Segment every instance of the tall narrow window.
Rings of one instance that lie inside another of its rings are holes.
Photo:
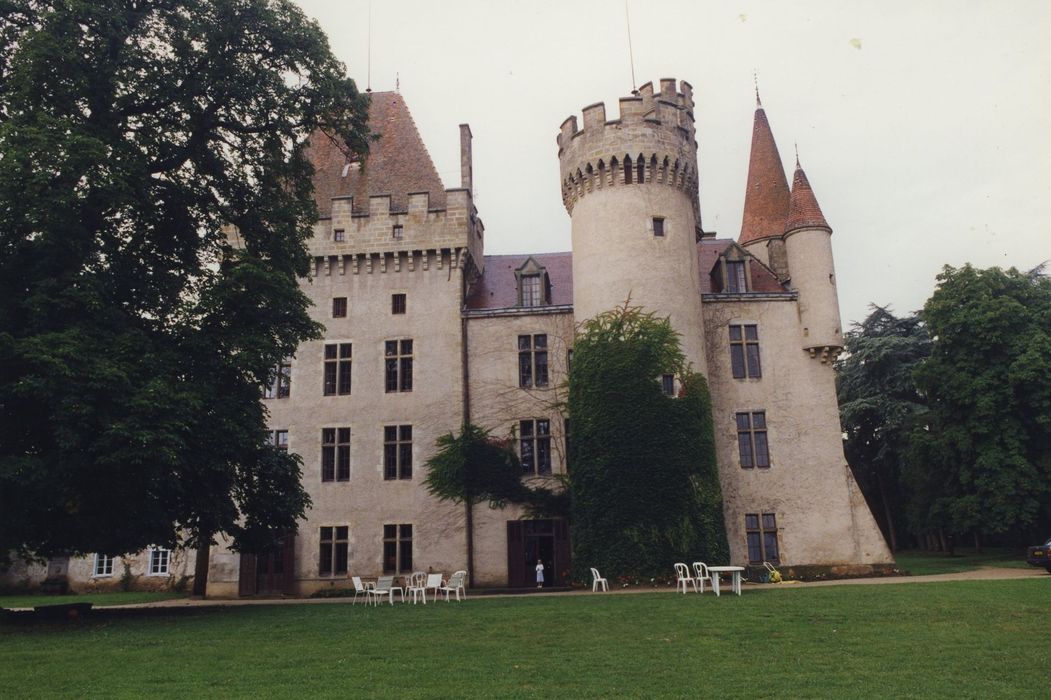
[[[736,422],[741,468],[770,468],[768,450],[765,411],[756,411],[754,412],[736,412]]]
[[[413,526],[409,524],[384,524],[383,529],[383,561],[384,573],[404,573],[411,572],[413,568],[412,541],[413,535]]]
[[[398,315],[406,313],[407,303],[406,294],[392,294],[392,314]]]
[[[323,482],[341,481],[349,481],[350,471],[350,449],[351,431],[349,427],[342,427],[338,428],[322,428],[322,465],[321,474]]]
[[[108,555],[95,553],[93,572],[93,577],[107,577],[113,575],[113,567],[114,557]]]
[[[673,397],[676,396],[675,387],[675,379],[673,374],[665,374],[661,376],[662,392],[665,396]]]
[[[626,157],[623,164],[624,182],[626,184],[632,184],[633,180],[632,162],[630,157]]]
[[[319,567],[319,576],[346,574],[348,569],[349,526],[325,526],[320,528]]]
[[[520,420],[520,458],[524,474],[546,475],[551,473],[550,434],[550,425],[549,420],[543,419]]]
[[[520,279],[521,289],[521,305],[525,307],[532,307],[541,306],[543,302],[541,276],[538,274],[534,275],[522,275]]]
[[[385,341],[385,389],[387,393],[412,391],[413,385],[413,340],[409,339]]]
[[[336,297],[332,299],[332,318],[342,318],[347,316],[347,297]]]
[[[761,374],[757,325],[753,324],[731,324],[729,328],[732,376],[736,378],[760,378]]]
[[[392,231],[392,236],[394,240],[401,240],[403,237],[403,225],[394,225]]]
[[[153,576],[165,576],[169,575],[170,569],[170,550],[159,547],[154,547],[149,549],[149,562],[148,575]]]
[[[324,395],[347,395],[351,393],[352,343],[325,344],[324,381]]]
[[[408,425],[384,426],[384,476],[385,480],[406,479],[412,479],[412,426]]]
[[[519,363],[519,380],[521,388],[547,387],[549,383],[547,341],[546,334],[518,335]]]
[[[665,219],[661,217],[654,217],[652,220],[652,225],[653,235],[656,237],[663,237],[665,234]]]
[[[747,281],[744,261],[728,261],[726,263],[726,270],[727,278],[724,291],[728,293],[743,293],[747,292]]]
[[[745,514],[745,525],[749,563],[757,564],[767,560],[776,564],[779,560],[779,552],[776,519],[775,513]]]
[[[644,158],[640,155],[636,162],[637,164],[636,168],[637,180],[637,184],[644,184],[645,176],[644,177],[645,167],[645,163]]]
[[[264,391],[264,398],[268,399],[277,398],[288,398],[290,393],[291,363],[287,360],[278,365],[273,379]]]
[[[288,448],[288,430],[275,430],[272,434],[272,443],[276,449],[287,452]]]

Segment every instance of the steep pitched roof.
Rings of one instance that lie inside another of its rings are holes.
[[[390,194],[392,211],[406,211],[408,193],[428,192],[430,208],[444,208],[446,204],[445,189],[401,94],[393,92],[371,92],[368,122],[370,137],[370,150],[364,164],[348,164],[344,152],[324,134],[318,133],[311,140],[308,155],[315,169],[314,181],[315,197],[321,217],[331,214],[331,198],[341,196],[354,196],[353,212],[367,212],[369,196]]]
[[[706,294],[715,292],[712,282],[712,272],[724,251],[735,242],[730,239],[710,239],[703,239],[697,243],[701,293]],[[753,256],[749,255],[748,261],[752,283],[751,292],[757,292],[778,293],[787,291],[772,271]]]
[[[572,253],[568,252],[540,254],[502,255],[484,256],[484,276],[473,286],[466,303],[467,308],[471,310],[512,308],[518,306],[518,295],[516,273],[530,257],[546,270],[550,284],[550,305],[571,305],[573,301],[572,266]]]
[[[754,119],[752,140],[741,233],[738,241],[743,245],[766,238],[782,236],[784,225],[789,209],[789,191],[782,162],[764,110],[758,99]]]
[[[784,233],[803,228],[823,228],[832,231],[824,217],[808,180],[797,159],[790,199],[790,207],[788,217],[784,229]]]

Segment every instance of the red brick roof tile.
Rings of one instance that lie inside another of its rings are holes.
[[[751,149],[741,233],[738,242],[743,245],[755,241],[782,235],[789,208],[789,191],[782,162],[764,110],[760,104],[755,111]]]
[[[331,212],[331,198],[341,196],[354,196],[353,211],[366,213],[370,196],[390,194],[392,211],[406,211],[408,193],[429,192],[429,208],[444,208],[446,204],[445,188],[421,138],[407,106],[400,94],[393,92],[371,92],[368,124],[371,137],[369,154],[363,166],[353,165],[343,174],[347,161],[341,149],[324,134],[317,133],[311,141],[307,154],[315,169],[314,181],[315,197],[321,217],[329,216]]]
[[[785,233],[804,228],[823,228],[832,231],[821,210],[805,173],[797,161],[791,194],[789,214],[784,229]]]
[[[712,273],[718,261],[719,257],[733,241],[729,239],[703,239],[697,243],[701,293],[705,294],[717,292],[712,285]],[[749,257],[749,264],[752,286],[751,292],[784,292],[788,291],[778,280],[775,274],[767,267],[754,257]]]

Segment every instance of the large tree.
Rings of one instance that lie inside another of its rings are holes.
[[[617,575],[668,576],[674,562],[703,559],[711,563],[727,563],[729,556],[715,455],[710,399],[704,376],[692,373],[680,349],[678,336],[666,319],[659,319],[637,307],[625,306],[587,321],[575,339],[568,402],[573,432],[570,478],[574,570],[578,579],[586,579],[589,566]],[[679,378],[683,389],[676,398],[662,393],[661,376],[668,374]]]
[[[1051,525],[1051,378],[1051,280],[1035,271],[1029,275],[1013,269],[977,269],[967,265],[961,268],[944,267],[936,290],[921,313],[934,341],[931,356],[917,371],[918,386],[928,397],[930,410],[923,425],[914,432],[914,455],[908,475],[912,491],[913,518],[917,527],[980,535],[1007,533],[1023,538]]]
[[[262,550],[282,531],[293,529],[310,501],[301,487],[299,458],[267,446],[266,419],[258,394],[280,360],[318,332],[296,278],[308,272],[305,244],[317,216],[304,144],[315,133],[336,139],[350,151],[364,154],[367,103],[332,55],[321,29],[285,0],[1,0],[0,28],[0,551],[34,555],[130,552],[151,544],[207,543],[218,533],[230,534],[239,548]]]
[[[888,308],[872,305],[870,314],[845,335],[846,356],[837,363],[837,391],[845,439],[844,446],[847,459],[863,491],[876,512],[893,551],[898,549],[898,525],[904,518],[905,491],[901,482],[901,474],[909,453],[909,438],[918,418],[926,409],[926,400],[917,388],[914,373],[917,366],[930,355],[931,341],[924,325],[916,314],[896,317]]]

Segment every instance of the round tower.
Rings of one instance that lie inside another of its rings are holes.
[[[808,180],[797,159],[790,201],[790,207],[784,230],[785,249],[791,278],[790,285],[799,292],[799,309],[804,349],[823,362],[833,361],[843,348],[843,341],[831,239],[832,230],[825,219]]]
[[[688,83],[662,78],[658,94],[650,82],[640,88],[637,95],[619,99],[620,118],[607,121],[604,103],[584,107],[582,129],[573,115],[563,122],[558,140],[563,202],[571,217],[573,256],[574,314],[580,322],[623,304],[630,297],[631,304],[670,319],[673,327],[680,334],[684,353],[696,371],[706,371],[698,265],[697,240],[700,232],[697,163],[692,90]]]

